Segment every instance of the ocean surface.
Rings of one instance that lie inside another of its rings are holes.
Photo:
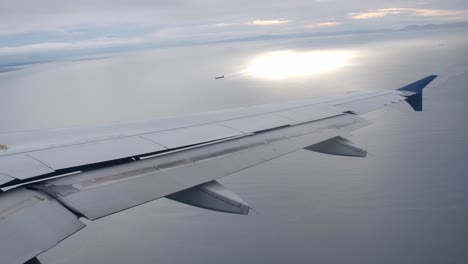
[[[371,154],[365,159],[332,156],[302,150],[220,180],[220,182],[243,198],[258,212],[243,216],[219,213],[192,207],[165,199],[161,199],[93,222],[85,220],[87,227],[38,258],[45,264],[120,263],[389,263],[468,263],[468,29],[463,29],[421,31],[241,42],[145,50],[98,57],[94,59],[62,61],[28,65],[19,70],[0,72],[0,133],[29,130],[96,125],[269,103],[274,103],[366,89],[395,89],[431,74],[440,75],[424,92],[424,112],[415,113],[405,103],[365,115],[374,125],[356,131],[351,139]]]

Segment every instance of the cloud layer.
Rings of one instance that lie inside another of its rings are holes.
[[[300,0],[296,1],[264,0],[254,1],[242,0],[227,2],[204,0],[183,1],[179,0],[138,0],[62,1],[48,0],[36,1],[20,0],[12,1],[0,0],[0,56],[25,53],[38,53],[55,50],[69,50],[114,47],[134,45],[160,45],[170,43],[219,40],[269,34],[291,34],[309,32],[320,32],[330,30],[355,30],[385,28],[399,28],[411,24],[441,23],[468,20],[468,2],[456,0],[446,1],[439,0],[420,2],[392,1],[390,6],[388,1],[376,1]]]
[[[374,19],[392,15],[399,15],[404,14],[412,16],[427,17],[444,17],[456,19],[466,19],[467,11],[465,10],[455,10],[433,9],[409,8],[398,8],[389,8],[375,9],[362,12],[350,13],[349,16],[353,19]]]

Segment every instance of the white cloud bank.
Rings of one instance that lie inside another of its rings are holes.
[[[276,20],[255,20],[249,23],[250,24],[261,26],[278,25],[288,23],[292,21],[288,20],[280,20],[274,19]]]
[[[413,16],[426,17],[451,17],[460,19],[467,18],[467,10],[459,10],[437,9],[432,9],[410,8],[393,7],[391,8],[373,9],[362,12],[350,13],[349,17],[353,19],[363,20],[368,19],[373,19],[380,18],[393,15],[400,15],[400,14]]]

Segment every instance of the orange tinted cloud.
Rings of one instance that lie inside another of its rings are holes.
[[[466,13],[466,11],[452,10],[430,9],[408,8],[400,8],[388,8],[368,10],[369,11],[352,13],[348,14],[352,19],[370,19],[379,18],[391,15],[406,14],[416,16],[455,16],[460,15]]]
[[[311,24],[304,27],[309,28],[315,28],[330,27],[334,27],[338,26],[342,24],[342,22],[334,21],[328,21],[326,22],[322,22],[314,24]]]
[[[250,24],[263,26],[268,25],[274,25],[283,24],[291,22],[290,20],[278,20],[274,19],[276,20],[255,20],[249,23]]]

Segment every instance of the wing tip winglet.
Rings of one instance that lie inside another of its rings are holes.
[[[412,92],[418,94],[422,93],[423,89],[438,76],[436,75],[430,75],[417,81],[407,85],[396,90],[403,91],[407,91]]]
[[[437,75],[429,75],[429,76],[407,85],[396,90],[407,92],[411,92],[410,93],[409,95],[404,95],[408,98],[406,100],[415,111],[422,111],[423,109],[423,98],[422,93],[423,95],[423,89],[437,77]]]

